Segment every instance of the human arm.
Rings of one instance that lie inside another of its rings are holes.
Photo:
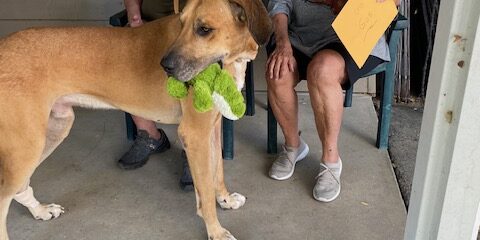
[[[394,1],[397,7],[398,6],[399,6],[401,2],[401,0],[394,0]],[[377,0],[377,2],[381,2],[380,3],[385,1],[387,0]]]
[[[141,16],[141,8],[142,0],[124,0],[125,7],[127,11],[128,18],[128,22],[130,26],[131,27],[137,27],[143,24],[143,22]]]
[[[339,13],[348,0],[311,0],[315,2],[327,4],[327,5],[331,6],[332,9],[335,15],[339,14]],[[393,0],[396,6],[398,7],[400,5],[400,1],[402,0]],[[377,0],[378,3],[382,3],[386,1],[387,0]]]
[[[287,71],[293,72],[295,60],[293,56],[293,52],[291,44],[288,35],[288,17],[284,14],[278,14],[272,17],[274,27],[274,31],[275,41],[276,45],[274,51],[270,55],[267,61],[266,76],[272,79],[278,79],[282,77]]]
[[[266,70],[266,78],[277,79],[281,77],[288,71],[293,71],[295,62],[291,45],[288,34],[288,20],[292,5],[291,1],[287,0],[271,0],[269,3],[269,10],[272,20],[274,28],[274,33],[275,41],[276,45],[274,51],[270,55],[267,61]]]

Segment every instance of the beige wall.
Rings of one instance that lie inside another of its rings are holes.
[[[123,9],[123,0],[0,0],[0,37],[4,36],[12,32],[33,26],[52,26],[83,25],[107,25],[109,16]]]

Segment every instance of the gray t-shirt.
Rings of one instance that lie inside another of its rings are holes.
[[[270,17],[280,13],[287,15],[289,21],[288,24],[288,31],[291,44],[300,51],[310,57],[330,43],[341,42],[333,29],[331,25],[336,17],[329,6],[322,4],[314,3],[304,0],[270,0],[268,6]],[[378,57],[386,61],[390,61],[390,58],[387,44],[384,36],[382,36],[377,43],[371,53],[371,55]]]

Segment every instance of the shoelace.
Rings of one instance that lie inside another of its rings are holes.
[[[282,159],[286,159],[287,161],[290,165],[294,165],[294,161],[293,163],[288,156],[288,152],[286,146],[284,145],[282,145],[283,150],[280,154],[279,159],[284,160]],[[279,163],[282,163],[286,161],[284,161],[279,161]]]
[[[320,165],[325,168],[323,169],[325,170],[321,171],[315,178],[317,182],[321,176],[322,177],[325,173],[329,172],[332,176],[335,181],[339,184],[340,184],[340,181],[339,180],[331,169],[326,166],[327,165],[322,164]]]

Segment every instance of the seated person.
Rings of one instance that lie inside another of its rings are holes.
[[[123,169],[135,169],[144,165],[151,154],[164,152],[170,148],[170,144],[167,136],[162,129],[157,129],[155,122],[131,115],[138,130],[136,139],[131,148],[122,156],[118,162],[119,167]],[[128,17],[128,23],[130,27],[137,27],[142,25],[144,21],[149,21],[173,14],[174,13],[173,0],[124,0],[125,5]],[[189,171],[188,164],[185,160],[184,165],[184,173],[181,180],[182,186],[193,184]],[[180,0],[180,10],[184,5],[186,0]],[[181,154],[185,157],[185,154]]]
[[[322,144],[322,155],[320,161],[320,168],[313,191],[313,197],[317,200],[323,202],[330,202],[337,198],[340,192],[340,177],[342,170],[342,163],[338,147],[338,139],[342,120],[343,108],[343,96],[342,89],[348,89],[361,76],[367,73],[383,62],[390,60],[388,47],[384,36],[380,39],[374,48],[363,67],[359,69],[339,39],[331,25],[346,0],[270,0],[268,6],[269,12],[274,24],[274,38],[267,48],[269,55],[266,68],[266,76],[268,88],[268,99],[274,114],[285,136],[285,143],[281,152],[271,166],[269,173],[270,177],[277,180],[286,180],[292,176],[296,162],[305,158],[309,151],[309,147],[299,135],[297,95],[294,88],[300,80],[306,79],[318,134]],[[386,0],[376,0],[381,3]],[[398,6],[400,0],[395,0]]]

